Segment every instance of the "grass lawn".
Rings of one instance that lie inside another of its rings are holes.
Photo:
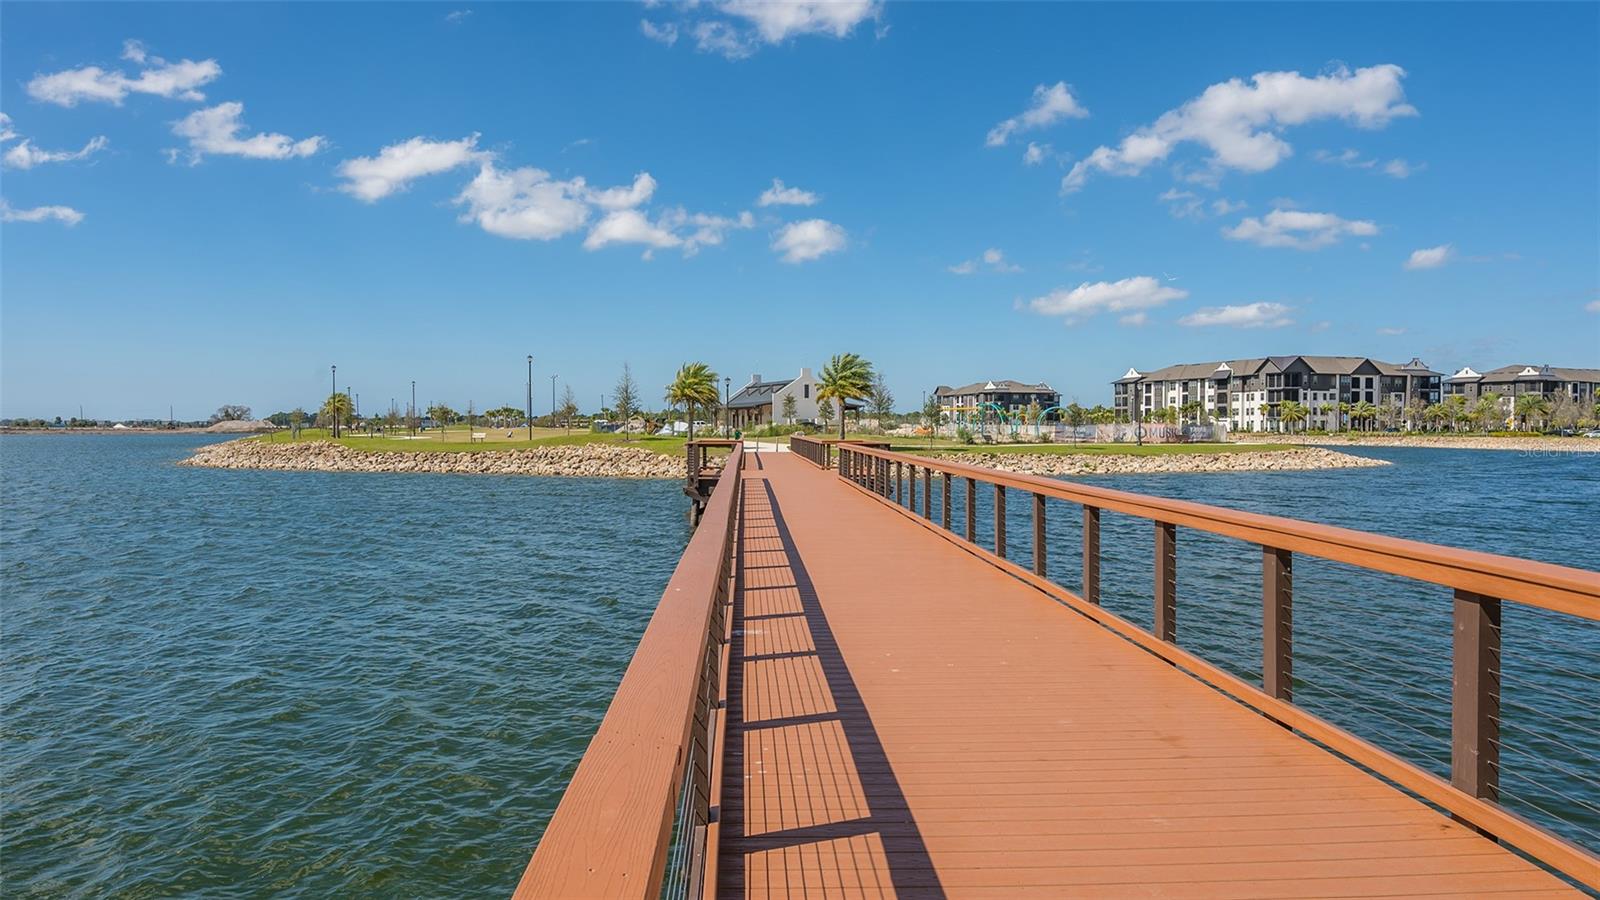
[[[452,451],[471,452],[604,443],[624,444],[623,435],[574,431],[569,434],[562,429],[534,428],[531,442],[526,428],[512,429],[469,428],[461,426],[424,432],[413,438],[403,435],[369,437],[363,434],[353,434],[332,440],[325,429],[302,429],[298,441],[331,440],[353,449],[375,452],[407,452]],[[683,455],[686,438],[631,435],[628,445],[668,455]],[[289,443],[291,435],[285,430],[256,438],[271,443]],[[473,433],[485,434],[482,443],[470,440]]]

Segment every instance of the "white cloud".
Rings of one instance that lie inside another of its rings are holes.
[[[1188,296],[1187,290],[1165,286],[1152,276],[1136,276],[1113,282],[1085,282],[1072,289],[1061,288],[1030,301],[1029,305],[1036,313],[1063,317],[1067,324],[1074,324],[1101,311],[1136,313],[1141,310],[1162,306],[1170,301],[1182,299]]]
[[[455,25],[463,22],[474,13],[471,9],[456,9],[445,15],[444,20],[449,24]]]
[[[771,186],[758,197],[757,204],[762,207],[777,205],[788,205],[811,206],[819,202],[820,198],[815,193],[806,191],[799,188],[786,186],[780,179],[774,178]]]
[[[589,202],[605,210],[621,210],[634,208],[648,201],[654,193],[657,183],[647,171],[636,174],[633,184],[627,187],[618,187],[601,190],[590,190],[584,195]],[[578,183],[582,184],[582,179],[578,179]]]
[[[722,244],[727,232],[734,230],[745,230],[755,227],[755,218],[749,211],[741,211],[737,217],[725,217],[703,213],[689,213],[680,206],[665,213],[661,220],[667,227],[675,232],[688,231],[683,241],[685,256],[693,256],[701,246],[713,246]]]
[[[987,248],[978,259],[970,259],[948,267],[947,270],[957,275],[968,275],[977,271],[980,265],[986,266],[996,272],[1008,274],[1024,271],[1021,266],[1012,263],[1005,258],[1003,251],[997,248]]]
[[[582,228],[588,221],[590,209],[585,200],[587,189],[581,178],[570,181],[553,180],[547,171],[529,167],[507,170],[498,169],[491,160],[483,159],[478,174],[458,196],[455,202],[467,208],[459,219],[464,222],[474,222],[487,232],[501,237],[529,240],[552,240]]]
[[[883,10],[881,0],[714,0],[681,4],[678,8],[683,14],[679,22],[647,19],[641,22],[641,31],[648,38],[671,46],[683,32],[693,37],[698,51],[718,53],[730,59],[748,58],[764,46],[776,45],[795,37],[808,36],[847,37],[864,21],[878,18]]]
[[[1426,168],[1426,164],[1412,164],[1401,158],[1392,159],[1385,162],[1375,159],[1362,157],[1359,152],[1353,149],[1346,149],[1337,154],[1327,150],[1318,150],[1312,157],[1320,162],[1341,165],[1347,168],[1375,170],[1398,179],[1403,179]]]
[[[649,221],[644,214],[635,209],[623,208],[609,213],[596,224],[582,244],[586,250],[595,250],[613,243],[626,243],[641,244],[651,248],[664,248],[680,246],[683,240],[661,225]]]
[[[1293,324],[1288,315],[1292,308],[1280,303],[1264,302],[1203,308],[1179,319],[1179,324],[1192,327],[1223,326],[1246,328],[1277,328]]]
[[[3,164],[11,168],[26,170],[45,163],[81,160],[107,147],[110,141],[104,135],[92,138],[79,151],[50,151],[41,149],[33,145],[30,139],[25,138],[4,153]],[[0,112],[0,142],[8,142],[21,136],[12,128],[12,121],[8,115]]]
[[[239,136],[246,129],[242,119],[243,103],[229,102],[196,111],[173,124],[173,134],[188,139],[191,162],[196,163],[205,155],[228,155],[259,159],[286,159],[313,155],[322,147],[323,138],[315,136],[297,141],[283,134],[262,132],[248,137]]]
[[[1246,241],[1266,247],[1287,247],[1304,250],[1312,250],[1335,243],[1345,235],[1368,236],[1377,234],[1379,230],[1376,224],[1367,220],[1347,220],[1333,214],[1281,209],[1274,209],[1263,218],[1247,217],[1234,227],[1222,229],[1224,236],[1230,239]]]
[[[1587,312],[1596,313],[1600,313],[1600,299],[1596,299],[1586,304],[1584,308]]]
[[[1404,264],[1404,268],[1408,270],[1416,270],[1437,268],[1445,264],[1453,255],[1452,245],[1447,243],[1436,247],[1420,249],[1413,252]]]
[[[1327,320],[1322,320],[1309,325],[1309,330],[1314,333],[1325,331],[1331,327],[1331,322]]]
[[[847,243],[847,233],[841,226],[823,219],[810,219],[785,225],[778,232],[771,244],[772,249],[780,254],[784,262],[799,263],[819,258],[824,255],[844,249]]]
[[[1402,327],[1381,327],[1376,330],[1376,334],[1382,336],[1397,336],[1405,333],[1406,329]]]
[[[98,66],[87,66],[34,77],[27,85],[27,91],[34,99],[71,108],[81,101],[107,102],[118,105],[132,92],[199,102],[205,98],[198,88],[220,77],[222,69],[214,59],[195,61],[184,59],[174,63],[148,54],[141,42],[129,40],[124,43],[122,58],[143,67],[133,76],[121,71],[104,69]]]
[[[69,227],[77,225],[85,218],[84,214],[70,207],[60,205],[42,206],[24,210],[14,209],[6,201],[0,200],[0,221],[36,223],[54,220],[61,222]]]
[[[338,175],[346,180],[338,189],[369,203],[407,188],[410,182],[418,178],[441,173],[487,157],[476,149],[477,134],[455,141],[434,141],[418,137],[383,148],[376,157],[359,157],[343,161],[337,168]]]
[[[640,25],[642,33],[651,40],[670,46],[676,43],[679,33],[677,25],[672,23],[657,24],[647,20],[641,20]]]
[[[968,275],[974,273],[977,269],[977,261],[969,259],[957,264],[947,267],[948,271],[954,274],[963,275]]]
[[[1148,323],[1148,313],[1141,311],[1123,316],[1119,318],[1119,324],[1137,327],[1142,326]]]
[[[1212,202],[1211,207],[1213,213],[1218,216],[1230,215],[1243,209],[1249,204],[1241,201],[1237,202],[1230,201],[1225,198],[1221,198]]]
[[[1018,132],[1046,127],[1065,118],[1086,118],[1090,113],[1080,105],[1065,82],[1058,82],[1053,85],[1038,85],[1034,90],[1031,101],[1026,109],[1018,115],[1004,120],[989,131],[986,137],[986,146],[994,147],[1005,145],[1011,136]]]
[[[1158,196],[1158,200],[1168,204],[1168,211],[1174,218],[1203,218],[1205,214],[1202,199],[1192,192],[1175,188],[1170,188]]]
[[[1165,160],[1181,143],[1194,142],[1208,149],[1211,168],[1255,172],[1271,169],[1293,152],[1291,146],[1278,135],[1285,128],[1325,119],[1342,119],[1362,128],[1380,128],[1396,117],[1417,115],[1415,108],[1404,102],[1403,69],[1394,65],[1379,65],[1351,71],[1343,67],[1309,79],[1296,72],[1264,72],[1254,75],[1248,84],[1237,78],[1210,86],[1200,95],[1127,136],[1117,147],[1101,146],[1072,167],[1061,183],[1063,194],[1079,190],[1093,171],[1122,176],[1138,174],[1150,165]]]
[[[1054,152],[1051,144],[1047,143],[1042,144],[1033,142],[1029,142],[1023,156],[1024,165],[1039,165]]]

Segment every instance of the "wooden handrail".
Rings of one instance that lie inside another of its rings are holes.
[[[821,468],[831,468],[834,463],[834,448],[843,445],[872,447],[887,450],[892,446],[888,440],[868,438],[842,438],[827,436],[811,436],[795,434],[790,436],[791,451]]]
[[[732,452],[700,522],[672,576],[628,666],[602,722],[584,754],[515,891],[516,898],[578,897],[645,898],[659,895],[683,790],[695,790],[701,807],[711,791],[710,783],[686,786],[685,772],[712,771],[713,760],[703,759],[721,731],[720,715],[705,703],[709,675],[712,690],[726,686],[722,672],[712,671],[726,665],[724,608],[730,599],[731,557],[735,539],[742,475],[742,446],[734,442]],[[690,824],[704,830],[705,821]]]
[[[935,470],[1068,501],[1087,507],[1118,512],[1454,588],[1593,620],[1600,620],[1600,573],[1581,569],[1364,532],[1346,528],[1066,482],[1043,477],[1011,473],[940,459],[858,446],[851,451],[884,460],[930,467]]]
[[[1347,529],[1081,485],[862,447],[840,448],[839,477],[958,547],[976,555],[1153,654],[1185,670],[1281,724],[1299,732],[1592,889],[1600,889],[1600,857],[1499,806],[1496,780],[1500,601],[1509,600],[1589,619],[1600,619],[1600,573],[1359,532]],[[1452,723],[1452,779],[1445,780],[1293,704],[1290,691],[1292,550],[1455,588]],[[1263,686],[1253,685],[1176,645],[1176,531],[1178,524],[1260,544],[1263,556]],[[1099,606],[1099,522],[1102,508],[1150,519],[1155,523],[1155,623],[1149,631]],[[998,511],[1009,486],[1035,496],[1035,568],[1031,571],[1005,558],[1003,512],[998,517],[993,551],[974,542],[973,515],[978,480],[994,485]],[[1043,576],[1043,497],[1078,503],[1084,509],[1084,598]],[[934,524],[926,507],[919,516],[914,506],[916,470],[921,467],[928,483],[934,470],[966,480],[966,539],[950,528],[948,491],[942,524]],[[901,467],[910,467],[912,492],[902,503]],[[1493,585],[1482,592],[1464,585]]]

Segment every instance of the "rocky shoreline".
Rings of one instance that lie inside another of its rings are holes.
[[[1600,453],[1600,439],[1577,437],[1507,437],[1460,435],[1299,435],[1261,434],[1247,435],[1235,433],[1230,438],[1236,443],[1267,443],[1330,447],[1350,446],[1403,447],[1569,453]]]
[[[201,447],[178,465],[213,468],[345,472],[513,475],[645,479],[671,479],[685,477],[682,457],[617,444],[597,443],[503,450],[374,452],[358,450],[328,441],[285,443],[243,439]]]
[[[1365,468],[1387,466],[1390,462],[1340,453],[1317,446],[1291,450],[1159,455],[1155,456],[1064,454],[989,453],[931,454],[936,458],[1021,474],[1048,476],[1301,471],[1343,468]]]

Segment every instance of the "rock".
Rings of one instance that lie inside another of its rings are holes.
[[[406,472],[448,474],[479,474],[658,479],[681,478],[684,474],[684,459],[639,448],[602,443],[468,452],[454,451],[364,451],[325,441],[281,443],[247,439],[204,446],[178,465],[217,468],[352,472]]]
[[[1155,455],[1151,456],[1023,453],[933,453],[933,458],[959,462],[1021,474],[1057,476],[1190,473],[1203,472],[1292,471],[1389,466],[1387,461],[1355,456],[1315,447],[1291,450]]]

